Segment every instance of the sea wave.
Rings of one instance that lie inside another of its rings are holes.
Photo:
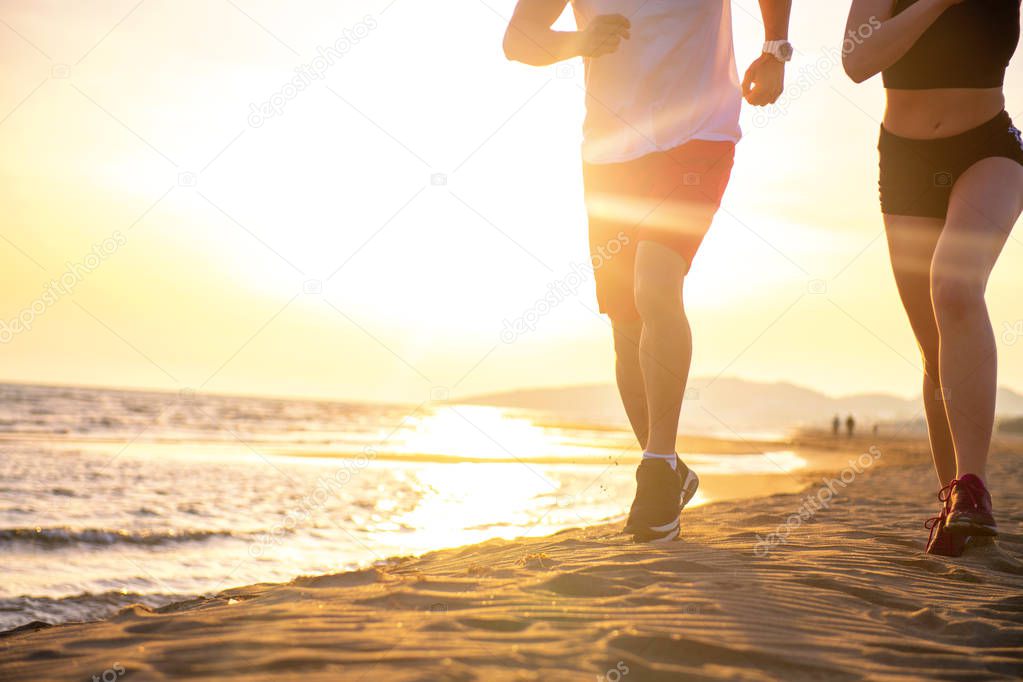
[[[136,604],[142,604],[151,608],[158,608],[174,602],[192,598],[197,595],[167,594],[143,594],[131,592],[110,591],[102,593],[83,593],[61,598],[26,596],[0,598],[0,633],[31,623],[41,623],[54,624],[97,620],[108,617],[126,607]]]
[[[234,532],[214,530],[150,530],[132,531],[94,528],[76,529],[61,527],[37,528],[8,528],[0,529],[0,544],[28,544],[52,548],[79,545],[130,545],[153,546],[177,543],[203,541],[220,537],[236,537]]]

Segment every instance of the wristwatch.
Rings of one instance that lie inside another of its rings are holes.
[[[769,54],[779,61],[783,63],[791,61],[794,52],[792,44],[786,40],[776,40],[772,41],[765,41],[762,52],[766,54]]]

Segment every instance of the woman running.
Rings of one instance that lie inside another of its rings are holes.
[[[1020,0],[853,0],[846,31],[856,45],[844,53],[844,69],[858,83],[881,71],[887,94],[887,106],[880,134],[880,197],[896,285],[922,353],[924,406],[943,510],[926,524],[931,530],[927,552],[958,557],[971,537],[997,535],[991,499],[986,486],[986,466],[993,429],[997,376],[996,344],[984,297],[988,277],[1023,207],[1023,140],[1004,109],[1003,85],[1006,68],[1020,40]]]

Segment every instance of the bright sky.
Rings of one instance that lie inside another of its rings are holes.
[[[348,0],[344,1],[180,0],[9,0],[0,5],[0,314],[0,379],[411,402],[520,387],[612,381],[609,327],[596,313],[591,281],[536,319],[535,330],[517,339],[501,338],[505,322],[532,313],[552,282],[573,283],[587,258],[578,153],[582,112],[582,67],[535,69],[505,61],[500,42],[513,0]],[[725,374],[809,385],[832,394],[880,390],[912,395],[919,383],[919,361],[891,279],[877,200],[876,139],[883,101],[879,79],[854,87],[836,62],[848,3],[796,2],[792,36],[798,50],[781,106],[760,113],[744,110],[744,138],[724,206],[689,280],[687,294],[696,336],[695,375]],[[1023,347],[1007,329],[1023,333],[1018,274],[1023,268],[1023,235],[1013,236],[992,279],[989,298],[1001,349],[1001,382],[1023,390]],[[756,0],[735,0],[733,4],[740,71],[759,51],[762,34]],[[1015,65],[1009,76],[1009,110],[1023,120],[1023,72]],[[285,91],[284,85],[316,68],[322,76],[300,91]],[[46,292],[49,282],[63,277],[72,290]],[[341,41],[331,65],[316,56]],[[278,105],[272,115],[254,115],[267,100]]]

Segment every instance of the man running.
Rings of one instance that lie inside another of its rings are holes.
[[[612,320],[617,382],[628,418],[644,453],[636,475],[637,490],[625,531],[639,541],[672,541],[679,534],[679,511],[695,494],[699,480],[675,454],[678,422],[692,355],[692,338],[682,299],[684,279],[718,208],[732,169],[742,96],[758,107],[775,102],[783,90],[784,65],[793,55],[787,36],[792,0],[760,0],[766,38],[761,56],[751,65],[740,88],[736,69],[729,0],[520,0],[503,40],[507,58],[539,67],[582,56],[586,67],[586,113],[582,157],[590,244],[600,308]],[[560,32],[551,27],[571,1],[579,31]]]

